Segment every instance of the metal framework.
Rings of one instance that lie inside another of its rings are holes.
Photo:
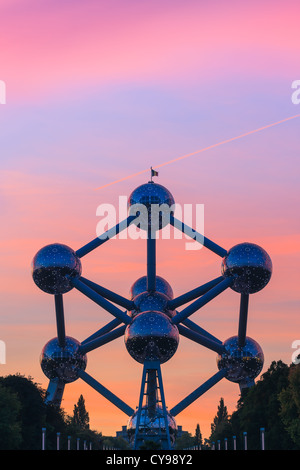
[[[220,276],[175,298],[158,288],[159,277],[156,272],[156,238],[151,236],[151,231],[148,226],[146,287],[139,290],[138,294],[129,299],[81,276],[81,259],[88,254],[137,221],[138,215],[131,215],[111,229],[74,252],[64,245],[55,244],[42,248],[33,259],[32,270],[34,282],[44,291],[54,295],[56,317],[57,337],[46,344],[41,356],[41,366],[49,381],[46,402],[60,404],[66,384],[80,378],[126,414],[129,418],[128,431],[133,449],[138,449],[145,440],[160,440],[163,449],[173,449],[176,433],[175,417],[196,400],[224,378],[239,384],[241,390],[252,385],[263,366],[263,354],[258,344],[246,335],[249,300],[249,295],[262,289],[271,277],[271,262],[265,251],[256,245],[248,243],[240,244],[228,251],[176,219],[171,211],[168,223],[199,242],[222,259],[222,271]],[[86,372],[86,354],[124,335],[128,352],[143,365],[143,370],[138,406],[135,410]],[[181,335],[218,354],[218,371],[210,378],[169,410],[166,405],[161,367],[176,351],[180,334]],[[64,314],[63,295],[74,288],[112,315],[111,321],[80,343],[66,336]],[[240,294],[239,322],[237,335],[223,342],[191,320],[192,315],[229,288]],[[161,191],[162,186],[155,183],[151,182],[143,185],[145,191]],[[160,307],[149,308],[149,303],[155,294],[162,302]],[[71,263],[63,250],[70,250],[77,265]],[[146,309],[139,303],[142,295],[148,302]],[[156,330],[149,326],[151,321],[158,321]],[[45,254],[46,249],[50,250],[50,256]],[[65,283],[67,287],[60,287]]]

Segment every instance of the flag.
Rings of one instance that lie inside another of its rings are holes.
[[[151,168],[151,177],[156,176],[158,176],[158,171],[154,170]]]

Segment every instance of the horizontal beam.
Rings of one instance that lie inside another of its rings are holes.
[[[132,416],[134,412],[134,410],[114,394],[109,390],[84,371],[80,370],[78,374],[80,378],[94,389],[113,404],[127,415]]]
[[[202,295],[209,291],[210,289],[221,282],[224,278],[220,275],[219,277],[184,294],[176,298],[169,301],[168,300],[168,304],[167,308],[173,310],[186,303],[197,298]]]
[[[201,297],[195,301],[183,310],[175,315],[172,319],[172,322],[175,324],[182,322],[195,312],[201,308],[228,288],[233,282],[233,278],[226,278],[218,284]]]
[[[202,395],[219,382],[223,378],[225,377],[227,373],[226,369],[222,369],[219,371],[199,387],[174,407],[170,411],[170,413],[173,417],[177,415],[190,405]]]
[[[123,335],[124,335],[126,327],[126,325],[124,325],[109,332],[90,341],[85,343],[84,346],[82,343],[79,349],[80,353],[85,354],[93,350],[118,338]]]
[[[74,287],[93,301],[100,306],[106,310],[124,323],[127,324],[131,323],[132,319],[125,313],[107,300],[88,286],[84,283],[80,279],[74,279],[70,280],[70,281]]]
[[[135,214],[134,216],[130,216],[126,219],[119,223],[114,227],[108,230],[98,237],[97,237],[93,240],[81,248],[76,251],[76,255],[80,258],[84,256],[98,247],[104,243],[108,240],[112,238],[122,231],[126,229],[133,221],[137,217]]]
[[[170,224],[191,238],[196,240],[197,241],[205,247],[219,256],[223,258],[227,254],[226,250],[210,240],[206,237],[196,231],[179,220],[170,215]]]
[[[81,345],[83,345],[88,342],[93,340],[107,333],[108,333],[115,328],[119,326],[122,322],[122,321],[116,318],[115,318],[110,322],[108,323],[93,334],[91,335],[83,341],[82,340]]]
[[[80,277],[80,280],[88,286],[90,287],[96,292],[108,300],[109,300],[123,307],[127,310],[132,310],[135,306],[134,307],[134,302],[110,290],[91,281],[83,277]]]
[[[207,337],[187,328],[182,325],[178,325],[178,330],[181,335],[199,344],[220,354],[224,353],[225,349],[222,343],[218,342],[215,341]]]

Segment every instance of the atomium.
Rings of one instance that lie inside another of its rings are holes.
[[[46,343],[41,353],[40,360],[41,368],[48,379],[60,379],[65,383],[71,383],[78,379],[78,371],[86,369],[87,360],[86,355],[81,353],[79,349],[80,343],[72,337],[65,337],[65,341],[63,346],[60,346],[58,338],[54,338]]]
[[[43,291],[54,296],[57,336],[48,342],[43,349],[40,361],[42,370],[49,380],[47,403],[60,404],[65,385],[78,379],[83,380],[128,416],[128,432],[133,448],[137,449],[144,440],[158,438],[164,449],[173,449],[176,432],[175,417],[224,378],[239,385],[240,391],[254,385],[254,380],[262,371],[264,360],[262,349],[256,341],[246,335],[247,329],[249,301],[251,295],[262,290],[269,283],[272,272],[272,261],[264,249],[252,243],[240,243],[227,251],[206,237],[197,237],[197,242],[221,258],[221,275],[176,297],[169,282],[157,274],[156,246],[157,240],[151,233],[157,230],[169,223],[193,239],[195,231],[175,218],[173,211],[174,198],[166,188],[151,181],[136,188],[128,198],[128,217],[115,227],[75,251],[66,245],[55,243],[39,249],[32,262],[32,275],[34,283]],[[82,258],[111,239],[122,230],[127,228],[131,223],[144,226],[147,231],[147,257],[146,274],[132,283],[128,299],[82,276]],[[130,357],[143,366],[142,377],[138,405],[135,410],[87,373],[87,353],[123,337],[124,346]],[[167,409],[162,376],[161,365],[171,360],[179,348],[180,335],[217,354],[217,371],[171,409]],[[74,288],[112,316],[112,320],[80,342],[66,335],[64,317],[63,296]],[[191,319],[193,314],[230,288],[239,299],[238,305],[239,309],[238,334],[223,342]],[[161,211],[158,219],[152,208],[165,209],[166,215]],[[139,205],[146,210],[136,210]],[[145,220],[140,219],[143,213]]]

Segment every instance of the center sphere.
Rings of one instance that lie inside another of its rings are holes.
[[[131,310],[129,315],[133,317],[142,312],[149,311],[155,311],[164,313],[171,318],[177,313],[173,310],[168,309],[168,304],[169,298],[162,293],[156,292],[149,292],[147,291],[137,295],[133,300],[135,307],[132,311]]]
[[[175,353],[177,349],[179,341],[179,333],[177,327],[173,325],[169,317],[164,313],[153,311],[146,311],[135,316],[130,324],[126,327],[124,338],[125,344],[128,352],[137,362],[142,363],[146,361],[159,361],[161,364],[167,362]]]
[[[140,185],[134,190],[129,197],[128,202],[129,215],[136,215],[138,216],[137,220],[132,223],[134,223],[144,230],[148,230],[150,228],[154,232],[168,225],[170,221],[170,215],[173,215],[175,202],[173,197],[169,190],[162,185],[151,182]]]
[[[147,291],[147,276],[142,276],[133,283],[130,290],[130,298],[132,299],[136,297],[138,295]],[[174,296],[172,288],[170,284],[163,278],[159,276],[156,276],[156,285],[155,287],[156,291],[165,295],[171,300]]]

